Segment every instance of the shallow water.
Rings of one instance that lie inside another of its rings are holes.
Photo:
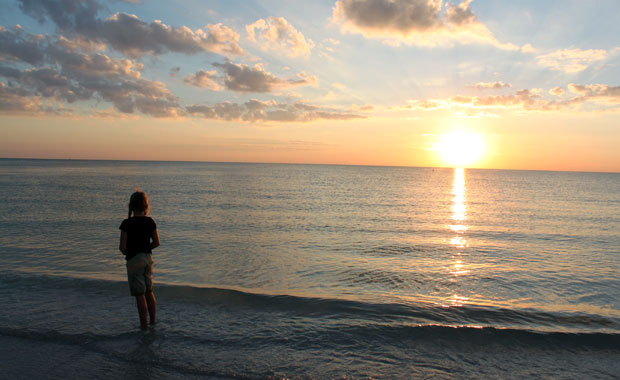
[[[30,378],[19,357],[36,352],[50,379],[89,369],[93,379],[117,374],[140,379],[146,370],[153,378],[390,378],[613,378],[620,370],[616,359],[620,351],[620,259],[620,174],[297,165],[21,160],[0,160],[0,274],[0,336],[4,358],[2,372]],[[157,223],[163,245],[154,252],[160,324],[148,333],[136,332],[137,316],[124,279],[124,262],[117,248],[120,222],[125,216],[128,197],[136,186],[149,193],[152,215]]]

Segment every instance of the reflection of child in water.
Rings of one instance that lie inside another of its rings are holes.
[[[130,196],[128,217],[120,225],[121,232],[119,249],[125,255],[127,272],[131,295],[136,298],[141,328],[147,329],[147,311],[150,318],[150,324],[154,325],[156,321],[156,301],[153,291],[153,267],[152,250],[160,245],[159,238],[155,223],[152,218],[148,217],[149,210],[148,197],[144,192],[137,191]]]

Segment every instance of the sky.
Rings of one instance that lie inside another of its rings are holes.
[[[483,168],[620,172],[620,3],[616,0],[513,1],[509,0],[415,0],[211,1],[0,0],[0,157],[190,161],[307,163],[438,167],[463,166]]]

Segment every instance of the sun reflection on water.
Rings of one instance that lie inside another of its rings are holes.
[[[464,233],[468,228],[465,222],[467,218],[467,213],[465,201],[465,176],[463,168],[455,168],[452,195],[452,215],[451,217],[452,221],[448,228],[457,235],[450,239],[450,244],[458,248],[462,248],[467,247],[467,242],[464,237]]]
[[[463,168],[455,168],[452,194],[453,196],[452,213],[453,211],[452,217],[453,221],[458,222],[462,222],[466,220],[465,192],[465,177]],[[465,227],[467,226],[461,225],[459,227]]]
[[[448,272],[452,275],[454,280],[460,276],[467,275],[470,271],[463,259],[463,251],[468,245],[464,235],[468,228],[466,224],[467,216],[465,189],[465,173],[463,168],[455,168],[452,193],[451,222],[448,226],[449,230],[455,234],[450,240],[450,245],[458,250],[452,257],[453,260],[447,268]],[[467,303],[468,298],[455,294],[449,300],[450,306],[461,306]]]

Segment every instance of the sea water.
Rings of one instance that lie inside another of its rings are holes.
[[[0,167],[0,377],[10,379],[94,378],[219,379],[497,379],[545,378],[562,379],[615,379],[620,370],[620,173],[599,173],[265,164],[146,162],[2,159]],[[158,325],[147,332],[139,331],[137,313],[126,282],[123,256],[118,250],[120,221],[126,217],[128,197],[137,187],[147,192],[162,244],[154,251]]]

